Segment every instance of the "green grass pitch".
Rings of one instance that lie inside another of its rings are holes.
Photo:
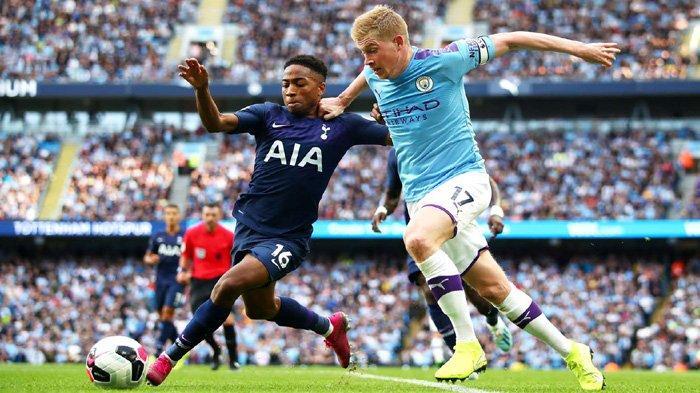
[[[395,392],[435,392],[448,391],[470,393],[493,392],[575,392],[579,391],[572,375],[567,371],[519,371],[489,370],[476,381],[452,384],[437,384],[432,377],[434,370],[387,368],[370,368],[350,373],[339,368],[327,367],[246,367],[236,373],[224,368],[214,372],[203,366],[186,366],[172,374],[161,387],[140,386],[139,391],[165,392],[329,392],[333,393],[348,392],[358,393]],[[40,366],[0,364],[0,392],[95,392],[99,390],[90,383],[82,365],[48,365]],[[700,372],[680,373],[662,373],[635,371],[622,371],[607,374],[608,392],[683,392],[700,391]]]

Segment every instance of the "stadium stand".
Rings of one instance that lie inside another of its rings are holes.
[[[661,300],[664,285],[668,282],[663,264],[657,259],[620,254],[603,257],[580,255],[563,261],[545,257],[503,258],[504,266],[517,284],[527,288],[564,332],[591,343],[600,364],[614,363],[620,366],[631,360],[638,367],[681,364],[697,369],[697,347],[692,345],[696,330],[697,266],[674,281],[676,288],[661,328],[651,322],[651,314]],[[149,303],[153,295],[150,271],[135,259],[67,256],[59,260],[10,258],[0,265],[0,361],[55,362],[80,362],[91,344],[106,335],[127,334],[138,338],[152,348],[156,318]],[[298,271],[278,284],[279,294],[294,297],[302,303],[315,305],[316,310],[326,314],[339,309],[349,313],[355,324],[349,339],[357,346],[360,362],[382,365],[432,365],[433,353],[427,328],[407,337],[411,318],[427,321],[423,308],[423,299],[405,277],[403,258],[398,255],[355,255],[338,258],[320,253]],[[237,307],[241,361],[247,364],[333,364],[332,353],[324,349],[322,339],[305,332],[277,328],[273,323],[248,321],[240,303]],[[553,352],[512,325],[516,346],[508,356],[495,348],[481,318],[472,309],[477,329],[493,367],[516,367],[520,364],[537,369],[561,368],[563,361]],[[201,345],[192,355],[190,362],[207,361],[208,348]],[[645,330],[652,331],[657,338],[639,337]],[[176,319],[184,322],[188,316],[182,308]],[[100,313],[92,312],[95,304],[100,304]]]
[[[572,62],[568,55],[519,53],[496,60],[469,75],[469,79],[477,79],[501,77],[510,78],[538,78],[550,80],[573,79],[580,80],[671,79],[688,77],[690,63],[698,61],[690,56],[682,56],[679,50],[683,32],[688,26],[690,20],[700,17],[700,9],[695,1],[681,0],[660,3],[651,0],[635,1],[628,0],[604,4],[595,0],[563,1],[477,0],[474,9],[474,19],[488,24],[488,33],[494,33],[520,30],[554,34],[577,40],[615,42],[621,43],[622,52],[618,58],[619,63],[612,71],[581,62]]]
[[[59,138],[51,134],[29,135],[0,133],[0,195],[2,195],[3,202],[0,207],[0,219],[23,219],[32,220],[38,218],[42,192],[46,188],[53,169],[53,164],[60,146]]]
[[[176,80],[174,65],[165,61],[169,43],[178,25],[197,23],[198,0],[170,0],[165,3],[149,0],[115,2],[104,0],[53,2],[45,0],[22,1],[12,0],[0,4],[0,47],[6,55],[0,62],[0,78],[18,78],[60,82],[157,82]],[[611,71],[580,62],[572,62],[567,55],[518,53],[495,61],[469,74],[469,80],[500,78],[518,79],[533,78],[552,80],[570,79],[585,80],[667,79],[686,78],[691,67],[697,64],[697,58],[678,49],[691,19],[700,17],[700,8],[691,0],[664,2],[624,0],[603,6],[597,1],[549,1],[545,2],[480,0],[475,2],[472,20],[486,24],[488,33],[521,30],[555,33],[574,39],[624,42],[618,65]],[[330,81],[346,81],[355,77],[362,66],[362,59],[348,35],[353,17],[374,3],[363,0],[335,2],[276,0],[229,0],[222,22],[236,24],[240,29],[235,61],[205,60],[215,81],[237,83],[278,80],[281,67],[287,57],[301,53],[316,54],[329,64]],[[416,1],[387,1],[406,18],[414,45],[422,46],[428,32],[424,31],[425,20],[443,20],[448,1],[444,0]],[[278,12],[281,8],[292,12]]]

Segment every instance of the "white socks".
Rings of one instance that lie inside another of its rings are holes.
[[[476,340],[475,332],[473,328],[468,310],[468,304],[465,295],[461,278],[457,269],[454,263],[444,251],[439,250],[423,262],[417,264],[424,276],[430,289],[442,311],[448,316],[453,326],[455,333],[457,342]]]
[[[551,347],[563,357],[565,357],[570,353],[572,344],[542,313],[539,307],[527,294],[520,290],[510,283],[511,291],[501,304],[495,306],[515,324],[522,329],[536,337]]]

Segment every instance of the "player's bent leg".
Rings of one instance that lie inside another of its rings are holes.
[[[482,297],[471,287],[471,286],[467,285],[465,287],[465,293],[469,301],[474,305],[478,312],[486,318],[487,324],[493,340],[497,347],[504,352],[509,351],[513,345],[513,340],[512,335],[507,325],[499,316],[499,311],[488,301]]]
[[[263,288],[255,289],[244,294],[243,298],[246,305],[246,312],[251,319],[264,319],[274,322],[280,326],[312,331],[325,337],[326,345],[334,350],[342,367],[346,369],[349,365],[351,354],[347,334],[349,326],[349,320],[345,314],[339,312],[332,315],[328,318],[319,315],[308,308],[303,306],[289,297],[274,297],[274,285]]]
[[[490,252],[486,251],[481,254],[473,266],[465,273],[464,278],[483,297],[491,302],[517,326],[536,337],[551,347],[563,357],[577,378],[581,387],[585,389],[599,390],[604,388],[605,382],[602,373],[593,365],[591,351],[587,346],[569,340],[548,320],[539,307],[529,296],[515,286],[508,280],[503,271],[493,258]]]
[[[167,376],[172,371],[173,365],[209,334],[213,333],[227,318],[236,299],[245,291],[265,285],[269,282],[269,276],[265,266],[251,255],[247,255],[242,261],[234,266],[220,278],[213,290],[210,298],[198,308],[189,322],[174,344],[169,347],[149,368],[147,379],[151,384],[156,386],[162,383]]]
[[[455,264],[445,252],[440,248],[444,242],[454,237],[457,222],[454,214],[444,207],[436,204],[426,204],[412,214],[412,219],[407,228],[404,237],[407,249],[416,261],[427,282],[428,287],[442,310],[449,318],[454,329],[456,342],[453,355],[435,374],[437,380],[463,380],[476,371],[480,371],[486,367],[485,355],[475,335],[469,314],[467,301],[463,291],[462,280]]]

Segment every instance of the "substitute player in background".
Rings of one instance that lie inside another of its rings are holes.
[[[190,283],[190,300],[192,313],[195,313],[199,306],[207,301],[215,285],[224,273],[228,271],[231,265],[231,251],[234,241],[234,234],[219,224],[223,211],[217,203],[208,203],[202,208],[202,223],[188,229],[185,236],[178,279],[182,284]],[[233,370],[239,369],[235,326],[233,316],[230,308],[223,325],[225,341],[229,356],[229,367]],[[204,339],[212,348],[213,352],[211,366],[213,370],[219,369],[221,350],[211,331]]]
[[[175,309],[182,304],[183,296],[183,286],[176,279],[179,263],[184,233],[180,226],[181,215],[179,207],[174,204],[168,204],[164,209],[165,231],[158,232],[151,236],[147,250],[143,260],[147,265],[155,266],[156,275],[155,284],[156,288],[155,293],[156,309],[159,315],[159,321],[158,325],[159,335],[156,341],[156,353],[160,353],[168,340],[174,343],[177,337],[178,333],[173,321]]]
[[[234,207],[234,215],[237,220],[234,251],[234,265],[216,284],[210,298],[200,307],[177,340],[150,367],[147,377],[151,384],[158,385],[166,378],[175,363],[194,346],[223,322],[236,299],[242,295],[249,318],[273,321],[280,326],[309,330],[325,337],[326,344],[334,350],[342,367],[348,368],[350,360],[350,347],[347,339],[348,319],[341,311],[324,318],[293,299],[275,296],[275,283],[299,267],[308,253],[313,223],[317,220],[319,202],[337,165],[347,151],[354,145],[390,145],[388,128],[355,114],[344,114],[328,122],[318,117],[318,104],[325,91],[326,65],[314,56],[300,55],[290,59],[285,63],[281,86],[285,106],[272,103],[255,104],[231,114],[220,113],[208,89],[208,76],[205,68],[192,58],[180,67],[180,75],[195,88],[198,110],[204,125],[209,132],[252,133],[256,140],[256,155],[253,175],[247,192],[241,195]]]
[[[593,365],[591,349],[586,345],[569,340],[544,316],[539,306],[524,292],[513,285],[489,252],[486,241],[475,220],[488,206],[491,191],[484,163],[476,143],[463,83],[464,74],[496,57],[513,50],[526,49],[566,53],[605,66],[611,66],[619,50],[614,43],[583,43],[545,34],[526,32],[499,33],[474,39],[460,39],[441,49],[422,49],[410,46],[407,25],[402,17],[386,6],[378,6],[355,19],[350,35],[364,56],[365,69],[341,95],[329,105],[319,108],[319,113],[339,114],[367,85],[372,90],[396,146],[399,170],[411,219],[404,234],[404,242],[409,253],[417,262],[441,308],[450,319],[454,328],[457,342],[453,356],[434,374],[437,380],[454,380],[467,378],[473,371],[486,368],[487,360],[474,332],[463,291],[463,279],[518,326],[541,340],[559,353],[584,389],[599,390],[605,387],[604,375]]]
[[[456,344],[454,330],[448,317],[439,307],[422,273],[413,259],[407,256],[408,278],[411,283],[419,286],[427,304],[429,316],[448,347],[451,351]],[[402,191],[402,187],[399,175],[395,149],[389,151],[387,158],[387,171],[385,185],[385,189],[377,209],[372,219],[372,228],[374,232],[380,233],[379,224],[385,220],[387,216],[393,213],[398,206]],[[466,296],[480,313],[486,318],[487,325],[498,348],[505,352],[509,351],[512,347],[513,343],[511,332],[500,317],[497,309],[468,285],[463,288]],[[494,180],[490,178],[492,193],[488,223],[490,229],[494,237],[503,232],[503,211],[500,205],[500,192]],[[383,121],[378,111],[373,111],[373,116],[378,121]],[[406,205],[404,214],[407,225],[410,220],[407,208]]]

